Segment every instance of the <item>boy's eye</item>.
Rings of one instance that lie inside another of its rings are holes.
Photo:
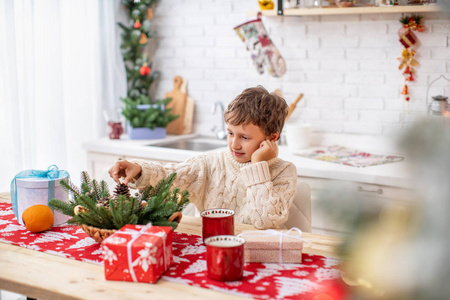
[[[249,138],[245,136],[241,137],[245,140],[247,140]]]
[[[232,136],[234,134],[232,132],[228,132],[228,135]]]

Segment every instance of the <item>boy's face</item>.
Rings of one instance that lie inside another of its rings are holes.
[[[227,124],[228,138],[227,136],[228,144],[229,148],[233,156],[237,162],[243,163],[250,162],[252,154],[260,147],[261,142],[267,138],[262,130],[257,126],[253,124],[249,123],[244,125],[235,125]]]

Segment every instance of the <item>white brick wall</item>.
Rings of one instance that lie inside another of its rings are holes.
[[[212,125],[220,126],[219,116],[210,114],[213,102],[221,101],[226,105],[245,88],[261,84],[269,90],[281,89],[288,103],[292,102],[300,92],[305,95],[294,113],[290,122],[310,122],[316,132],[345,133],[371,135],[393,135],[407,128],[426,114],[426,93],[429,83],[442,74],[450,79],[450,22],[448,13],[429,13],[423,14],[428,31],[416,34],[421,44],[417,48],[417,58],[420,64],[416,69],[416,81],[409,84],[411,99],[410,103],[405,103],[401,94],[403,79],[397,58],[401,53],[402,48],[397,36],[400,14],[391,14],[262,18],[263,22],[272,40],[286,61],[287,73],[281,78],[272,77],[265,71],[263,75],[258,74],[244,45],[232,28],[252,18],[246,12],[258,10],[257,0],[160,0],[154,11],[153,29],[157,32],[150,41],[149,54],[153,62],[153,69],[161,71],[161,77],[154,86],[152,93],[156,98],[162,98],[166,92],[173,89],[173,77],[178,74],[187,79],[189,95],[196,101],[195,122],[195,132],[210,135]],[[450,96],[450,82],[440,80],[430,90],[430,95],[445,94]]]

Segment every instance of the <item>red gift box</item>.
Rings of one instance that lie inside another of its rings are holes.
[[[408,48],[414,45],[417,41],[417,39],[415,35],[409,30],[407,31],[401,35],[399,40],[405,48]]]
[[[155,283],[170,266],[173,262],[172,245],[172,228],[168,227],[145,225],[126,225],[103,241],[101,245],[104,264],[105,276],[106,280],[126,281]]]

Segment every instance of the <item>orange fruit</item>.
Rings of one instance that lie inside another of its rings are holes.
[[[24,210],[22,215],[22,219],[24,223],[27,230],[34,233],[40,232],[44,231],[48,229],[53,225],[54,219],[53,211],[49,207],[45,205],[33,205]]]

